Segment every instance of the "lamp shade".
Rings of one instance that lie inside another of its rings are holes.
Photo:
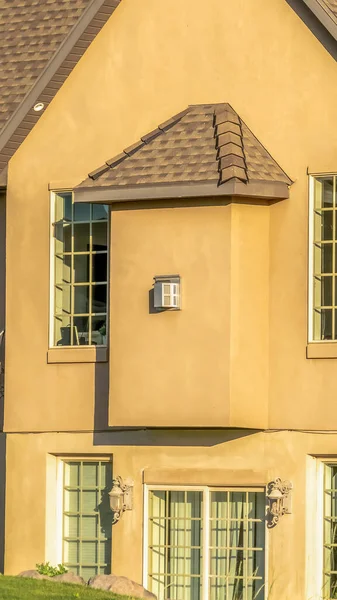
[[[124,502],[123,503],[124,493],[122,489],[121,489],[119,485],[114,484],[113,488],[112,489],[109,493],[110,505],[111,510],[114,512],[118,512],[122,511]]]

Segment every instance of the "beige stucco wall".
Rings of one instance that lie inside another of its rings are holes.
[[[233,432],[107,432],[93,435],[92,429],[108,429],[108,386],[110,378],[110,423],[115,424],[206,426],[234,426],[336,429],[335,377],[336,360],[307,360],[307,166],[313,171],[336,171],[337,140],[333,127],[337,101],[336,64],[284,0],[171,0],[169,8],[165,0],[124,0],[12,160],[9,167],[7,229],[7,365],[5,427],[7,433],[6,572],[14,573],[49,557],[51,534],[47,532],[51,509],[46,504],[47,455],[95,453],[113,454],[115,472],[135,479],[135,507],[114,530],[114,570],[140,581],[142,565],[142,470],[181,469],[248,471],[249,482],[261,471],[264,483],[278,475],[294,481],[294,512],[268,533],[269,581],[275,600],[300,600],[314,596],[305,576],[316,569],[305,556],[316,557],[305,525],[315,518],[308,476],[310,454],[334,455],[337,445],[337,436],[287,433],[246,435]],[[111,364],[48,364],[50,205],[49,182],[74,182],[190,103],[229,102],[295,182],[289,199],[266,207],[245,202],[227,207],[201,207],[119,211],[112,214]],[[148,291],[154,275],[173,270],[183,274],[183,309],[180,314],[148,315]],[[168,341],[170,350],[163,370],[164,345],[158,354],[152,342],[161,331]],[[180,381],[181,395],[173,398],[173,411],[163,382],[172,387],[172,375]],[[155,247],[160,239],[173,233],[177,246]],[[179,369],[186,366],[186,352],[193,366],[188,377]],[[150,411],[160,392],[166,402]],[[208,286],[198,289],[198,276],[206,276]],[[214,266],[223,273],[220,282],[215,282]],[[193,325],[200,314],[200,329]],[[131,304],[134,288],[137,301]],[[220,303],[219,288],[225,301]]]
[[[110,364],[109,423],[115,426],[238,426],[267,427],[268,373],[268,345],[269,207],[265,205],[242,203],[213,207],[211,199],[208,206],[197,206],[190,200],[188,207],[159,209],[119,210],[111,214],[111,262],[110,295],[111,326],[110,337]],[[182,311],[157,313],[149,309],[149,291],[152,287],[154,275],[180,274]],[[259,340],[253,355],[246,339]],[[249,410],[254,401],[255,411]]]
[[[306,360],[307,212],[307,168],[318,171],[336,170],[336,138],[333,128],[337,96],[336,63],[284,0],[272,2],[241,0],[220,1],[172,0],[169,12],[165,2],[156,0],[124,0],[10,163],[8,191],[8,276],[7,299],[8,362],[6,430],[90,429],[93,425],[95,367],[89,364],[47,364],[49,302],[49,181],[79,180],[90,170],[190,103],[229,101],[295,182],[290,199],[270,206],[270,228],[269,261],[270,285],[258,291],[252,270],[249,282],[234,273],[231,291],[232,323],[238,329],[234,345],[228,350],[228,339],[216,332],[220,357],[232,352],[231,388],[237,399],[232,418],[236,425],[248,425],[247,413],[252,404],[239,368],[259,351],[262,336],[265,349],[269,343],[269,369],[265,369],[262,357],[259,369],[264,372],[256,392],[264,408],[268,385],[270,426],[331,428],[333,421],[335,360]],[[252,306],[243,300],[258,293],[269,319],[269,337],[246,333],[245,309]],[[208,395],[219,395],[215,402],[223,412],[224,366],[216,372],[211,359],[203,365],[204,376],[213,382]],[[166,372],[177,370],[186,347],[183,343],[167,361]],[[180,248],[184,255],[173,260],[179,272],[195,236],[192,231]],[[139,305],[139,327],[144,328],[149,320],[144,295],[142,315]],[[204,409],[198,405],[203,395],[194,389],[198,407],[195,424],[205,417]],[[130,223],[140,218],[131,212],[115,219]],[[152,277],[154,264],[152,257],[143,267]],[[237,240],[231,240],[232,249],[243,244],[238,226]],[[116,372],[113,384],[117,392],[122,373]],[[114,289],[115,299],[133,290],[125,290]],[[255,221],[253,232],[258,243],[260,227]],[[190,303],[187,280],[184,301],[187,307]],[[176,316],[164,315],[162,323],[171,323]],[[147,230],[148,245],[156,231]],[[207,268],[210,272],[213,259],[209,256]],[[114,402],[121,403],[126,390]],[[127,286],[134,281],[130,271]],[[253,219],[262,218],[262,210]]]
[[[254,485],[265,485],[277,476],[290,479],[294,485],[292,514],[283,517],[276,527],[266,532],[267,556],[267,588],[270,592],[269,600],[301,600],[312,597],[320,584],[319,559],[322,549],[319,543],[314,544],[312,536],[319,520],[316,505],[317,486],[315,461],[309,454],[336,455],[337,434],[332,436],[284,432],[276,433],[251,433],[243,431],[219,431],[190,432],[183,431],[112,433],[95,437],[95,446],[90,434],[67,434],[9,435],[7,445],[6,547],[5,573],[11,574],[34,567],[35,563],[45,560],[56,561],[54,553],[57,533],[54,528],[55,503],[57,495],[50,487],[50,461],[53,454],[77,454],[108,455],[113,457],[114,473],[134,478],[134,509],[124,515],[121,521],[113,527],[113,551],[112,564],[113,572],[128,576],[137,581],[142,582],[143,548],[143,480],[162,483],[160,476],[164,472],[168,483],[185,485],[187,478],[196,484],[208,482],[223,485],[250,483]],[[49,487],[46,491],[47,472],[49,479]],[[48,511],[45,503],[49,497]]]

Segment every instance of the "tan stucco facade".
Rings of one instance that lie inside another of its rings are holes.
[[[5,572],[12,574],[46,560],[54,561],[53,544],[56,534],[51,490],[57,456],[112,455],[115,473],[135,479],[134,507],[113,530],[113,571],[142,581],[143,484],[167,471],[168,484],[206,484],[208,477],[219,485],[265,485],[277,475],[294,482],[293,512],[268,534],[268,587],[271,599],[296,600],[315,597],[320,573],[316,576],[315,557],[320,548],[307,525],[315,519],[315,460],[312,456],[337,456],[337,435],[323,432],[337,429],[335,358],[307,359],[308,172],[337,172],[337,139],[334,128],[337,99],[336,62],[284,0],[171,0],[169,9],[165,0],[123,0],[10,162],[7,188],[6,387],[4,426],[7,437]],[[80,348],[82,363],[59,350],[49,356],[50,190],[71,188],[85,178],[87,173],[189,104],[229,102],[293,180],[289,199],[273,203],[241,199],[155,203],[120,205],[111,210],[110,279],[110,351],[98,361],[90,349]],[[156,314],[149,312],[149,294],[155,274],[179,273],[182,283],[182,310]],[[260,432],[256,429],[300,431]]]

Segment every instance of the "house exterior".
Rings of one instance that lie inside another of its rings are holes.
[[[4,538],[4,573],[15,574],[40,562],[63,563],[83,577],[113,572],[142,583],[161,600],[300,600],[336,598],[337,437],[336,378],[337,352],[337,207],[337,138],[334,125],[337,100],[337,5],[335,0],[207,0],[107,0],[49,2],[42,6],[25,0],[15,9],[5,0],[0,7],[6,50],[0,73],[0,184],[0,323],[5,380],[2,438]],[[131,484],[125,512],[111,511],[109,491]]]

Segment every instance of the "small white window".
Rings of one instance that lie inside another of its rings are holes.
[[[311,191],[310,195],[311,209],[310,236],[309,311],[309,341],[333,341],[337,340],[337,232],[337,210],[336,197],[337,175],[311,177]]]
[[[107,335],[108,256],[108,209],[106,205],[83,204],[74,204],[71,192],[53,193],[52,201],[51,298],[51,319],[50,346],[106,345]]]

